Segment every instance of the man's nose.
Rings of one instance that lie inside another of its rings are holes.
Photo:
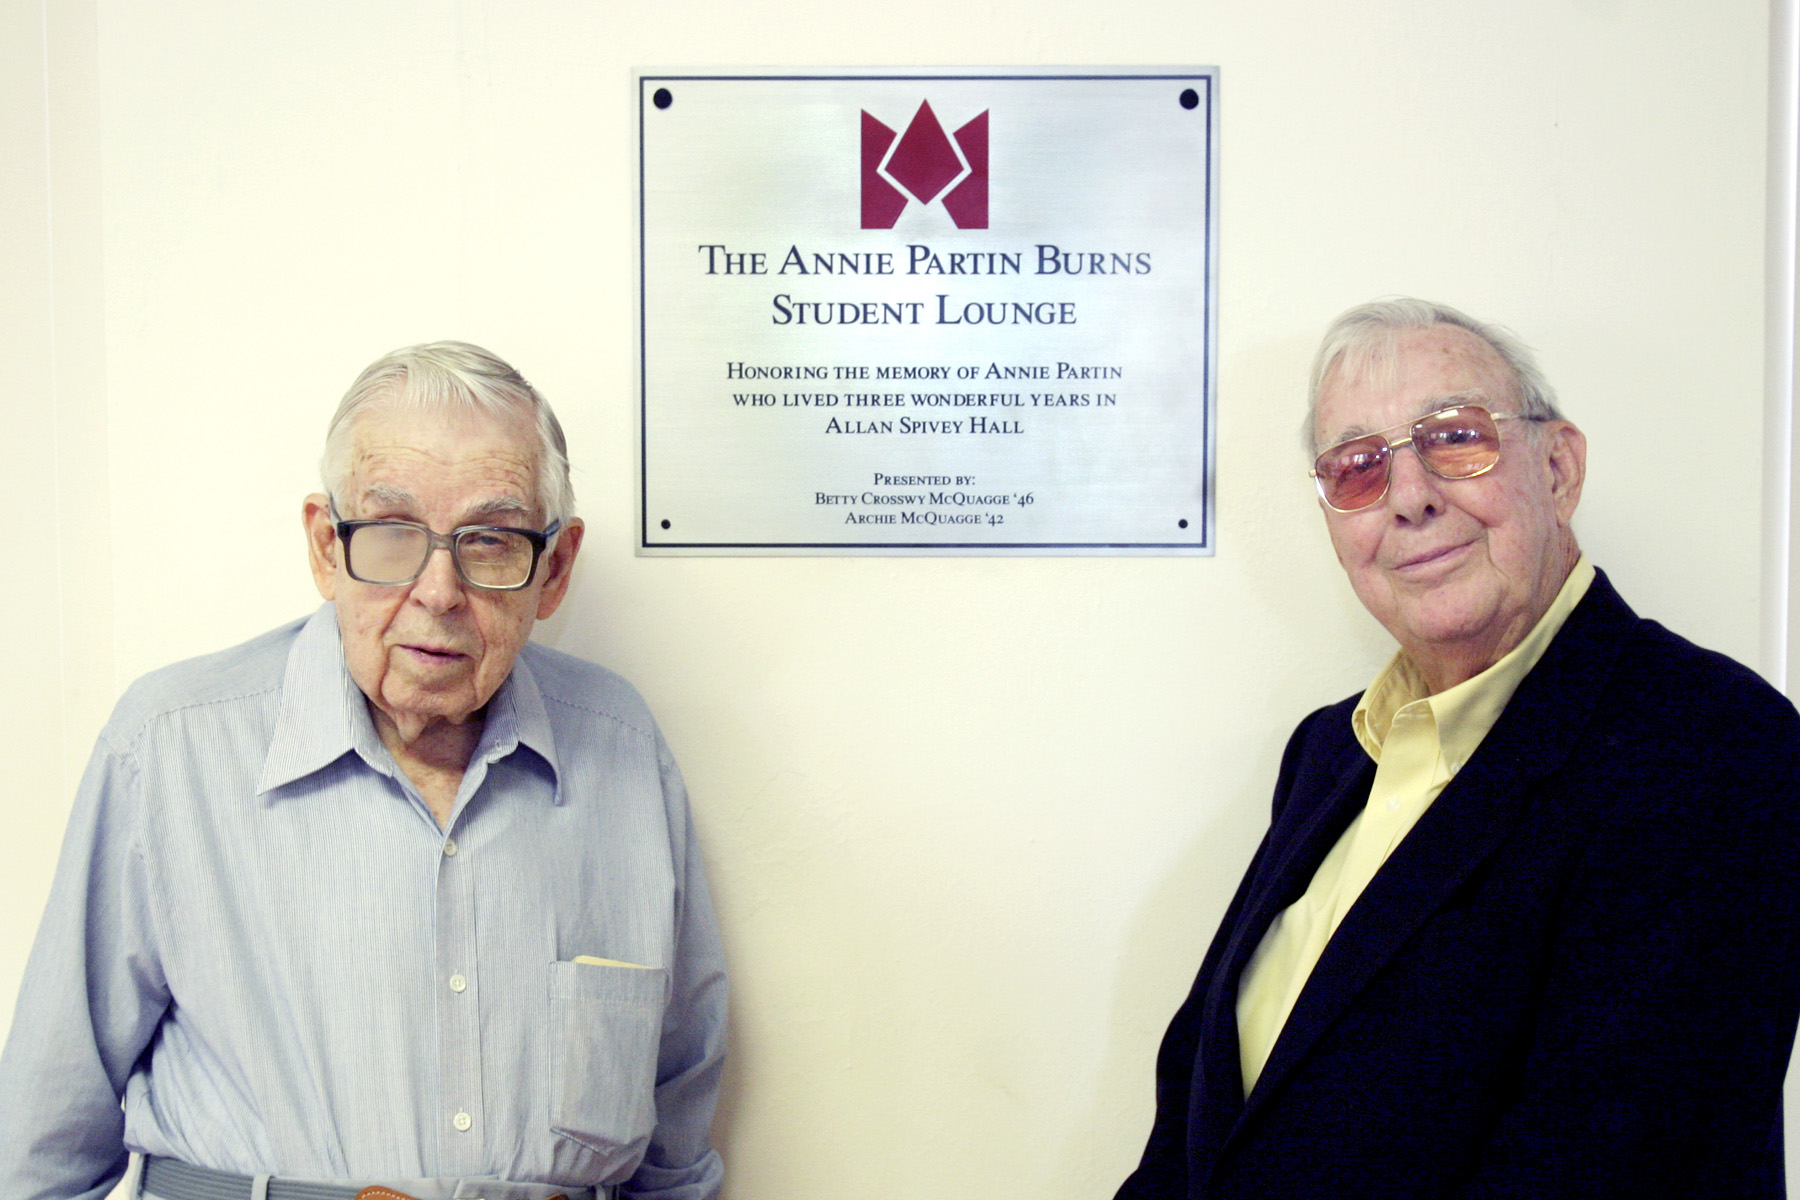
[[[432,612],[444,612],[459,605],[464,600],[464,585],[456,569],[449,545],[434,545],[428,555],[422,572],[412,586],[411,597]]]
[[[1395,515],[1410,523],[1418,523],[1442,511],[1444,504],[1442,489],[1443,480],[1428,470],[1417,452],[1409,444],[1391,451],[1389,487],[1385,501]]]

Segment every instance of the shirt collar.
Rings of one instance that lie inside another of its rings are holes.
[[[531,648],[527,645],[520,653],[509,676],[489,701],[482,736],[470,762],[480,759],[492,763],[510,754],[521,745],[541,757],[558,781],[553,802],[563,804],[555,741],[545,701],[529,662]]]
[[[393,759],[374,727],[365,697],[346,669],[334,604],[326,602],[305,622],[290,650],[281,687],[280,703],[269,747],[256,787],[259,796],[315,773],[353,751],[372,768],[391,777],[397,772]],[[496,762],[522,745],[542,757],[559,782],[554,802],[562,804],[555,743],[544,699],[524,652],[489,703],[481,737],[471,761]]]
[[[1351,714],[1352,731],[1363,748],[1376,762],[1397,713],[1408,705],[1423,702],[1434,719],[1444,764],[1452,776],[1469,758],[1498,719],[1519,684],[1535,666],[1595,577],[1595,568],[1583,553],[1544,615],[1520,643],[1487,670],[1437,695],[1430,695],[1422,674],[1402,649],[1377,675]]]

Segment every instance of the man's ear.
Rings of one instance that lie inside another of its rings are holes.
[[[1570,524],[1580,498],[1585,477],[1586,440],[1584,434],[1570,422],[1560,420],[1551,423],[1546,432],[1548,443],[1546,450],[1551,481],[1551,489],[1559,524],[1566,527]]]
[[[538,567],[543,580],[539,594],[537,613],[537,620],[547,620],[558,608],[567,592],[572,576],[572,569],[585,533],[584,523],[578,518],[573,518],[556,534],[554,542]]]
[[[316,493],[308,496],[304,502],[302,515],[308,547],[309,565],[318,591],[325,600],[334,600],[339,573],[339,548],[335,524],[331,517],[329,500],[325,495]]]

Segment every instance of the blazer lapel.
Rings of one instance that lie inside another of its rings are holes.
[[[1498,847],[1518,819],[1532,784],[1564,761],[1593,711],[1594,700],[1610,672],[1625,633],[1636,619],[1601,572],[1540,661],[1521,684],[1488,737],[1378,871],[1332,937],[1289,1016],[1238,1122],[1239,1132],[1256,1109],[1278,1093],[1284,1080],[1406,941]],[[1307,861],[1293,855],[1296,869],[1311,863],[1299,885],[1285,900],[1269,894],[1276,913],[1301,895],[1332,840]],[[1254,948],[1274,914],[1260,912]],[[1232,988],[1247,957],[1246,951],[1233,961]],[[1367,784],[1356,790],[1356,801],[1366,800]],[[1354,811],[1335,826],[1340,833]]]
[[[1198,1068],[1204,1085],[1195,1091],[1190,1108],[1190,1144],[1222,1148],[1242,1112],[1245,1101],[1237,1029],[1236,1005],[1239,977],[1276,916],[1303,894],[1318,866],[1365,801],[1375,766],[1353,739],[1329,756],[1323,765],[1297,778],[1292,791],[1298,802],[1290,803],[1269,839],[1269,861],[1260,865],[1242,918],[1236,923],[1207,997]],[[1321,803],[1306,805],[1304,797],[1324,794]],[[1216,1156],[1202,1153],[1197,1159],[1205,1162]]]
[[[1221,979],[1229,981],[1234,1005],[1237,980],[1275,918],[1305,893],[1317,868],[1366,801],[1376,766],[1353,740],[1330,759],[1327,769],[1314,778],[1296,780],[1296,793],[1307,787],[1325,794],[1325,800],[1307,810],[1301,804],[1290,807],[1297,827],[1271,839],[1272,847],[1279,846],[1263,874],[1230,945]]]
[[[1395,953],[1497,847],[1517,819],[1526,789],[1519,779],[1464,779],[1461,775],[1443,792],[1379,870],[1338,927],[1313,970],[1275,1044],[1247,1105],[1252,1109],[1268,1099]],[[1463,775],[1476,769],[1472,760]]]

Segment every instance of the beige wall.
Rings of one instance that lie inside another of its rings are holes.
[[[480,341],[517,363],[557,404],[569,429],[589,535],[573,597],[542,636],[632,677],[655,707],[689,777],[734,970],[734,1036],[721,1138],[737,1200],[897,1200],[948,1186],[962,1195],[1109,1196],[1148,1130],[1153,1048],[1260,833],[1280,745],[1299,716],[1360,686],[1387,651],[1333,565],[1294,441],[1306,359],[1322,324],[1348,304],[1390,291],[1430,295],[1511,324],[1535,345],[1593,446],[1582,541],[1638,608],[1693,638],[1755,663],[1760,627],[1768,9],[1763,3],[1385,0],[1107,5],[1050,0],[900,4],[418,0],[246,4],[238,0],[0,2],[0,308],[8,489],[46,547],[9,556],[0,601],[12,648],[1,662],[0,1019],[8,1013],[82,757],[118,689],[143,670],[247,637],[312,607],[297,516],[331,404],[362,364],[395,345],[445,336]],[[1210,559],[641,559],[633,556],[633,68],[744,64],[1220,64],[1223,72],[1218,556]],[[228,552],[195,553],[196,521]]]

